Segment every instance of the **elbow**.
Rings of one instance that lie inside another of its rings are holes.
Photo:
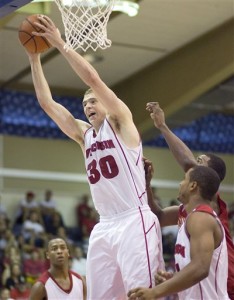
[[[209,273],[209,269],[205,268],[204,267],[201,271],[200,276],[200,281],[208,277]]]
[[[184,164],[183,168],[186,173],[189,169],[190,169],[196,166],[197,164],[195,159],[193,160],[186,160],[184,163]]]
[[[40,106],[44,111],[48,111],[49,107],[49,104],[44,102],[45,101],[41,101],[40,98],[41,97],[38,97],[38,101],[40,105]]]

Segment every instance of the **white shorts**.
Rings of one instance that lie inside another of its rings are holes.
[[[100,222],[94,228],[90,236],[88,253],[87,258],[87,276],[88,300],[112,300],[127,299],[127,292],[131,289],[137,287],[150,287],[154,286],[154,276],[158,269],[164,269],[162,249],[162,244],[161,229],[157,217],[153,214],[148,205],[135,208],[112,217],[101,217]]]

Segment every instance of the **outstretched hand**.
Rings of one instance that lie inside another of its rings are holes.
[[[148,102],[146,105],[146,110],[150,112],[150,116],[154,122],[155,128],[156,126],[159,130],[160,128],[160,127],[165,125],[165,116],[163,111],[160,107],[158,102]]]
[[[157,299],[154,295],[154,290],[151,288],[135,288],[130,290],[127,295],[131,300],[150,300]]]
[[[47,16],[43,15],[39,15],[38,18],[41,21],[39,22],[35,22],[35,25],[41,29],[43,30],[39,32],[37,31],[33,32],[34,35],[39,36],[45,37],[52,46],[56,47],[60,45],[61,43],[64,44],[66,44],[65,43],[61,37],[61,34],[59,30],[55,25],[53,21]]]

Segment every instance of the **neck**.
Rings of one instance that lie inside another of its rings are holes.
[[[52,266],[49,270],[49,271],[54,278],[67,278],[69,275],[68,268],[66,267],[62,267]]]
[[[207,205],[211,206],[210,201],[203,198],[199,195],[193,195],[195,196],[190,196],[189,202],[187,203],[186,208],[187,213],[189,213],[195,208],[199,205],[204,204],[202,205]]]

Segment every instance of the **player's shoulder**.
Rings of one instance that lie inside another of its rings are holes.
[[[79,274],[71,270],[69,270],[69,273],[79,279],[82,280],[82,276]]]
[[[47,271],[49,270],[46,271],[40,275],[41,276],[37,279],[37,283],[38,282],[42,284],[45,285],[47,281],[50,277],[50,273]]]
[[[46,299],[47,293],[46,295],[46,290],[45,286],[42,282],[38,281],[35,283],[34,284],[31,289],[30,294],[29,300],[40,299]]]
[[[202,212],[210,214],[214,216],[217,216],[215,212],[211,206],[210,205],[202,204],[194,208],[192,212]]]
[[[187,230],[189,228],[193,230],[195,229],[199,230],[203,228],[203,230],[208,229],[210,229],[217,225],[217,215],[212,208],[208,205],[199,205],[199,206],[193,209],[193,210],[188,216],[186,220],[186,226]]]

